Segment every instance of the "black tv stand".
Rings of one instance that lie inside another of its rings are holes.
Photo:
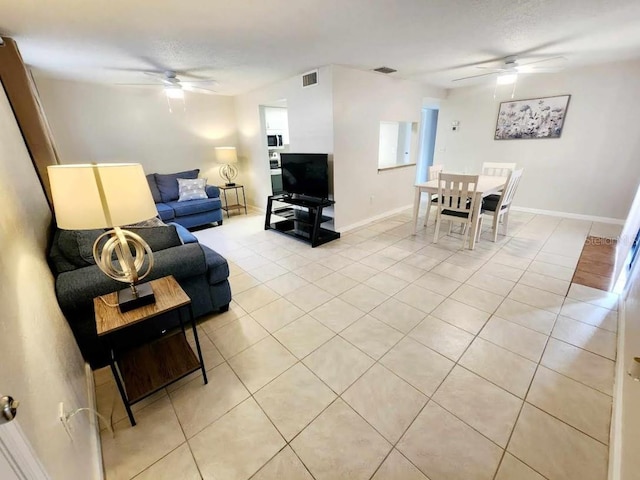
[[[265,223],[265,230],[272,229],[310,243],[313,248],[336,239],[340,237],[340,233],[321,227],[322,223],[330,221],[331,217],[323,215],[323,209],[332,205],[336,202],[326,199],[319,199],[311,197],[300,197],[284,194],[269,196],[266,212]],[[292,206],[273,209],[273,201],[281,202]],[[272,223],[271,218],[272,214],[284,218]]]

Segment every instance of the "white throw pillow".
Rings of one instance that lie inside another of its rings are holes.
[[[207,179],[203,178],[191,179],[184,179],[178,178],[179,195],[178,202],[180,202],[198,199],[204,199],[208,198],[205,189]]]

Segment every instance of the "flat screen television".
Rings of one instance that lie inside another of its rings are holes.
[[[324,199],[328,198],[329,189],[328,170],[328,155],[324,154],[280,153],[281,162],[283,191],[288,194]]]

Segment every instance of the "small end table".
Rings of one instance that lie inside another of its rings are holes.
[[[136,425],[131,406],[168,385],[200,369],[204,380],[204,385],[208,383],[190,298],[182,289],[173,276],[167,276],[150,282],[156,298],[156,303],[122,313],[117,306],[117,292],[94,298],[95,318],[98,336],[104,336],[109,343],[110,355],[110,365],[132,427]],[[148,321],[158,315],[178,309],[181,332],[167,335],[122,352],[118,352],[111,342],[112,334],[139,323]],[[197,358],[188,342],[184,326],[182,309],[188,310],[197,352]]]
[[[227,217],[230,217],[229,211],[232,209],[240,209],[244,208],[245,215],[247,214],[246,199],[245,195],[244,186],[239,184],[233,185],[219,185],[218,188],[223,191],[224,200],[224,204],[221,208],[227,212]],[[235,190],[236,196],[236,204],[229,205],[227,197],[227,190]],[[238,189],[241,189],[243,197],[243,202],[240,204],[239,197]]]

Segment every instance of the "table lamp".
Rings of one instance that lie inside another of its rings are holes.
[[[149,283],[137,283],[149,274],[153,265],[153,256],[149,245],[138,235],[119,227],[156,217],[157,212],[142,166],[138,164],[115,164],[82,164],[49,166],[48,171],[57,225],[60,229],[75,230],[110,228],[110,230],[99,236],[93,245],[93,254],[97,265],[105,274],[115,280],[129,284],[129,288],[118,291],[118,305],[122,313],[156,301]]]
[[[217,162],[222,164],[219,171],[221,177],[226,180],[226,186],[235,186],[234,180],[238,174],[238,169],[234,164],[238,162],[237,152],[235,147],[216,147],[216,158]]]

